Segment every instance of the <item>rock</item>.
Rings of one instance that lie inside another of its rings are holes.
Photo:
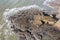
[[[60,5],[57,10],[58,12],[57,16],[56,16],[59,20],[60,18]]]
[[[60,20],[59,20],[54,24],[54,28],[55,26],[57,30],[60,30]]]
[[[11,27],[11,30],[12,28],[14,32],[18,35],[19,39],[20,40],[46,40],[44,39],[48,40],[51,39],[49,40],[54,40],[56,36],[58,39],[58,36],[56,35],[55,34],[54,32],[56,32],[54,28],[52,27],[54,27],[53,24],[55,24],[57,22],[54,18],[47,14],[46,16],[45,11],[44,13],[43,9],[36,5],[31,5],[33,6],[28,6],[20,8],[15,8],[11,9],[6,12],[4,12],[4,20],[6,21],[7,19],[7,22],[6,23],[10,25],[7,27]],[[54,34],[54,37],[53,35]],[[47,39],[47,37],[48,37],[48,38]]]

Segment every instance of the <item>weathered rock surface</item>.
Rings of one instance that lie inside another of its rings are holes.
[[[9,24],[8,28],[10,26],[17,35],[18,35],[19,39],[20,40],[60,40],[60,36],[58,35],[60,35],[60,31],[59,31],[55,29],[54,30],[54,26],[50,24],[54,24],[59,20],[54,19],[54,18],[47,14],[45,14],[45,12],[39,7],[35,5],[32,6],[31,6],[20,8],[16,8],[8,10],[8,12],[5,12],[4,15],[5,18],[4,18],[7,23],[8,24]]]

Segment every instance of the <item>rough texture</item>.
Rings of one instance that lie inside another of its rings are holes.
[[[23,36],[23,38],[24,38],[26,38],[22,40],[60,40],[60,36],[58,35],[60,35],[60,31],[58,31],[53,28],[51,28],[53,27],[46,24],[43,25],[38,28],[36,27],[30,27],[28,31],[22,32],[21,33],[19,32],[20,35],[26,35],[24,36],[26,37]],[[22,38],[19,39],[19,40],[22,39]],[[21,37],[22,37],[22,36],[19,36]]]
[[[7,22],[5,23],[9,23],[8,24],[18,36],[19,38],[19,40],[60,40],[60,35],[59,37],[60,31],[57,31],[55,28],[54,30],[54,26],[50,24],[55,24],[57,20],[58,19],[54,19],[53,15],[52,18],[50,15],[46,14],[45,13],[41,8],[35,5],[32,5],[34,6],[30,6],[21,8],[16,8],[9,10],[7,11],[9,12],[5,12],[4,15],[5,18],[3,19]]]

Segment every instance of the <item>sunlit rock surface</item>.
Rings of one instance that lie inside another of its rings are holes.
[[[60,0],[45,0],[44,5],[46,5],[47,7],[47,5],[54,8],[57,12],[56,18],[57,17],[60,21]],[[60,25],[59,27],[60,22],[59,21],[54,25],[57,26],[60,30]]]

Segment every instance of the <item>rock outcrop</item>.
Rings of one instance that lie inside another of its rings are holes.
[[[32,5],[30,6],[19,8],[15,8],[7,10],[9,11],[4,12],[3,16],[4,14],[4,19],[7,24],[8,24],[8,28],[9,26],[12,30],[13,28],[13,30],[17,35],[18,33],[19,40],[56,40],[60,38],[57,34],[56,36],[55,33],[58,33],[59,35],[60,32],[55,29],[54,28],[54,24],[59,20],[54,19],[52,14],[52,16],[51,17],[48,13],[47,15],[44,10],[38,6],[36,5]],[[47,39],[47,37],[48,37],[48,38]]]

